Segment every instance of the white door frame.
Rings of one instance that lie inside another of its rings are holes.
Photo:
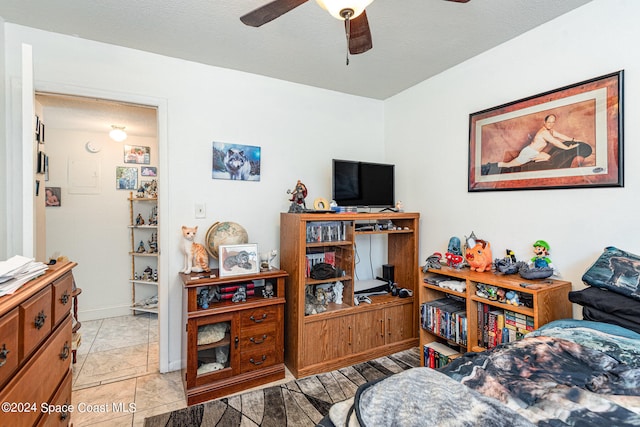
[[[169,204],[167,176],[168,178],[167,99],[152,97],[135,94],[101,90],[58,83],[35,81],[34,83],[34,92],[43,92],[74,96],[104,99],[110,101],[117,101],[149,106],[157,108],[157,121],[159,164],[159,170],[158,185],[159,189],[158,200],[159,229],[158,234],[158,245],[160,249],[158,259],[158,297],[159,302],[158,309],[159,335],[159,369],[161,373],[170,372],[169,357],[169,307],[168,303],[169,295],[168,288],[169,284],[168,273],[169,269],[167,257],[163,255],[162,248],[168,248],[167,242],[169,218]],[[22,185],[31,185],[32,177]]]

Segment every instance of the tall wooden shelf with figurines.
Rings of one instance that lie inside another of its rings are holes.
[[[146,312],[158,313],[158,257],[159,253],[158,242],[158,219],[157,188],[153,185],[141,189],[135,193],[131,192],[128,199],[129,204],[130,222],[128,226],[130,230],[130,238],[131,248],[129,253],[131,260],[131,274],[130,278],[131,288],[131,309],[134,314]]]

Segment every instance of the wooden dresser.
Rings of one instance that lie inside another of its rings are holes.
[[[44,275],[25,284],[12,295],[0,297],[0,402],[2,406],[0,414],[0,426],[69,426],[70,415],[65,405],[71,405],[71,365],[72,323],[71,314],[73,282],[72,269],[78,264],[70,262],[51,265]]]

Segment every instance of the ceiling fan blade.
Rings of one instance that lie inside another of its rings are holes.
[[[255,27],[259,27],[275,19],[297,7],[307,2],[309,0],[275,0],[242,16],[240,19],[246,25]]]
[[[372,38],[366,13],[364,10],[361,15],[349,21],[350,28],[349,47],[349,52],[352,54],[360,54],[372,49]],[[345,20],[345,30],[348,23]]]
[[[462,3],[466,3],[470,1],[471,0],[446,0],[449,1]]]

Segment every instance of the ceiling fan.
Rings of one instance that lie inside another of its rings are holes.
[[[316,0],[318,4],[336,18],[344,21],[348,48],[348,53],[354,54],[360,54],[372,49],[372,39],[365,8],[374,1],[372,0]],[[248,26],[259,27],[275,19],[297,7],[307,2],[309,0],[274,0],[242,16],[240,20]],[[451,2],[465,3],[471,0],[446,0]],[[347,66],[349,62],[348,54],[347,55]]]

